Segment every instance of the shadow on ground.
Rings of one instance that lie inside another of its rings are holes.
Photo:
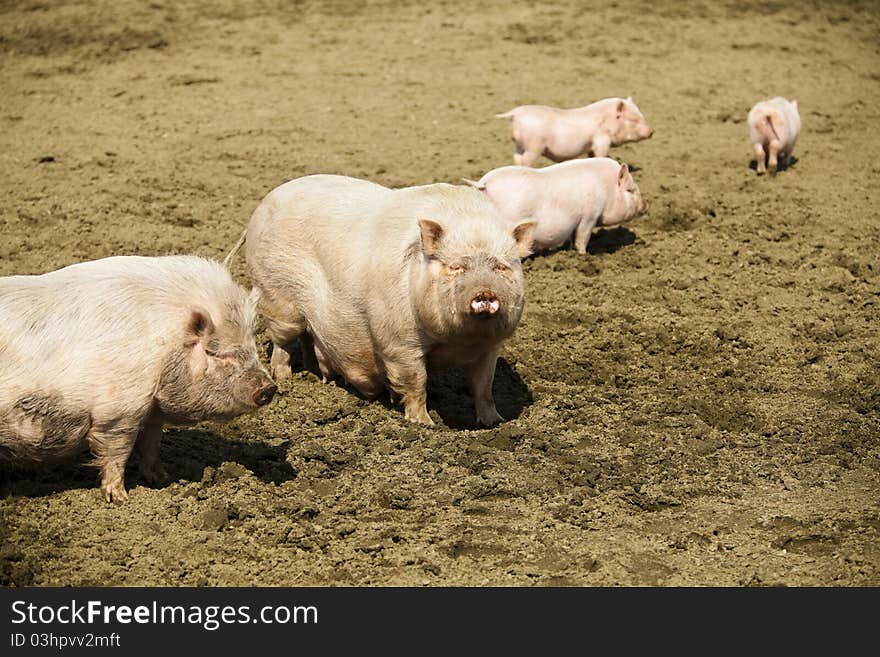
[[[278,484],[296,477],[296,473],[285,461],[287,443],[271,446],[261,442],[246,442],[224,439],[207,430],[170,428],[164,431],[161,450],[162,462],[169,476],[169,483],[174,481],[199,482],[207,467],[218,467],[224,463],[231,462],[243,465],[262,481]],[[43,497],[74,489],[90,489],[100,486],[100,475],[97,468],[89,464],[87,455],[81,461],[60,466],[37,470],[9,469],[0,470],[0,497]],[[139,485],[146,485],[138,470],[137,459],[134,455],[126,467],[126,485],[129,489]],[[165,488],[164,484],[154,488]]]

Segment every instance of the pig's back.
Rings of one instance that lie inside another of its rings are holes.
[[[0,296],[17,305],[22,304],[27,297],[37,302],[32,308],[23,308],[27,314],[68,315],[77,319],[88,317],[87,312],[101,313],[95,320],[104,320],[121,330],[124,326],[121,311],[133,312],[141,310],[152,318],[152,324],[167,314],[176,318],[179,310],[199,306],[217,315],[232,301],[242,301],[243,294],[222,264],[196,256],[116,256],[71,265],[55,271],[36,276],[16,276],[0,279]]]
[[[272,190],[265,198],[255,212],[249,227],[248,242],[259,242],[268,238],[268,233],[275,231],[284,234],[306,231],[301,239],[295,240],[295,247],[307,244],[312,236],[317,239],[328,233],[335,235],[338,229],[345,226],[357,230],[352,224],[355,216],[363,216],[378,206],[391,190],[369,181],[344,176],[320,174],[307,176],[290,181]]]
[[[550,106],[542,105],[524,105],[514,108],[511,112],[512,117],[519,120],[528,116],[534,116],[557,117],[563,114],[566,110]]]
[[[573,119],[569,110],[542,105],[528,105],[515,108],[512,112],[514,128],[520,131],[528,131],[543,132],[559,128],[559,126],[572,123]]]
[[[371,220],[386,202],[391,190],[369,181],[334,175],[313,175],[290,181],[270,192],[254,213],[249,224],[246,245],[247,258],[255,284],[264,288],[286,287],[283,276],[290,271],[300,272],[297,277],[307,276],[315,285],[323,281],[330,285],[348,286],[359,266],[367,266],[370,258],[369,246],[372,240]]]
[[[576,159],[556,164],[536,170],[542,175],[562,181],[567,181],[573,178],[581,178],[586,175],[600,177],[604,180],[610,175],[616,176],[620,167],[620,163],[612,158],[606,157],[590,157]]]
[[[620,167],[619,163],[611,158],[599,157],[572,160],[536,170],[538,174],[533,185],[541,189],[541,198],[574,215],[586,213],[597,204],[604,204],[608,191],[616,182]]]
[[[193,256],[144,257],[120,256],[72,265],[43,275],[0,277],[0,316],[4,317],[0,331],[0,369],[5,369],[9,385],[27,386],[34,383],[34,363],[51,363],[51,384],[63,392],[75,390],[86,393],[81,382],[106,380],[110,371],[114,379],[139,377],[148,385],[158,377],[163,353],[177,341],[176,332],[182,332],[192,307],[201,307],[212,313],[221,313],[230,299],[229,285],[236,287],[221,265]]]
[[[381,211],[373,219],[375,234],[384,236],[386,252],[398,254],[402,257],[411,251],[412,245],[420,240],[419,219],[428,219],[438,222],[446,227],[450,236],[462,236],[472,240],[490,242],[507,239],[505,224],[495,205],[482,192],[470,186],[437,183],[395,190]]]
[[[502,167],[493,170],[484,176],[481,181],[485,186],[485,192],[494,203],[505,222],[511,227],[524,220],[534,218],[541,202],[541,197],[539,188],[538,173],[541,169],[515,165]]]

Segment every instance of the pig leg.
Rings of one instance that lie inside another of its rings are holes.
[[[522,154],[524,153],[524,146],[514,137],[513,139],[515,147],[514,160],[515,165],[521,165]]]
[[[541,154],[540,152],[530,151],[525,151],[522,153],[516,153],[514,156],[515,164],[530,167],[537,161]]]
[[[273,343],[273,349],[270,361],[271,376],[277,383],[290,378],[292,374],[290,363],[290,353],[295,347],[296,341],[305,333],[305,320],[299,321],[283,321],[267,316],[266,317],[267,332]]]
[[[293,303],[283,296],[274,295],[264,289],[261,301],[261,311],[265,319],[267,333],[274,344],[270,361],[270,372],[272,377],[277,383],[290,378],[292,374],[290,363],[290,356],[298,339],[305,333],[307,326],[306,319]]]
[[[139,468],[142,475],[147,482],[153,485],[163,483],[168,479],[167,473],[159,461],[159,450],[162,433],[162,423],[161,419],[152,418],[147,420],[139,435],[135,446],[140,458]]]
[[[271,358],[270,359],[270,370],[273,379],[278,382],[290,377],[291,371],[289,345],[282,346],[273,341]]]
[[[521,166],[531,166],[540,156],[543,149],[543,144],[534,142],[540,142],[540,139],[536,140],[534,136],[530,136],[526,130],[525,134],[520,130],[514,121],[512,138],[515,146],[514,163]]]
[[[426,406],[427,396],[426,390],[427,382],[427,374],[424,364],[420,358],[411,363],[386,362],[386,371],[390,386],[403,397],[406,420],[430,426],[435,424],[428,414]]]
[[[597,218],[584,217],[578,225],[575,232],[574,241],[574,246],[578,253],[585,254],[587,253],[587,245],[590,239],[593,230],[598,220]]]
[[[498,353],[493,351],[485,354],[474,362],[467,365],[465,371],[471,393],[474,398],[478,426],[490,427],[505,420],[497,411],[493,395],[493,385]]]
[[[527,134],[518,134],[515,127],[513,138],[515,145],[514,161],[516,165],[525,166],[532,166],[539,158],[544,150],[543,140]]]
[[[610,149],[611,143],[610,138],[604,135],[597,135],[594,139],[590,151],[592,157],[607,157]]]
[[[101,430],[94,427],[89,437],[90,448],[96,459],[96,463],[100,467],[102,476],[101,487],[106,501],[120,503],[126,501],[128,497],[124,482],[124,472],[125,466],[137,439],[138,429],[128,426],[122,427],[113,427]]]
[[[788,168],[791,163],[791,152],[787,150],[779,152],[779,165],[784,169]]]
[[[316,372],[319,372],[322,378],[322,383],[326,383],[338,375],[336,371],[332,366],[331,362],[327,355],[327,351],[321,340],[310,336],[312,343],[312,354],[317,367]]]
[[[769,149],[768,166],[769,170],[774,173],[778,170],[778,153],[781,145],[779,141],[775,139],[770,141],[768,151]]]
[[[758,142],[753,145],[756,158],[756,170],[759,175],[766,173],[766,156],[764,148],[762,143]]]

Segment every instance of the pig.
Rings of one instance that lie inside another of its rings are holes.
[[[781,162],[784,168],[790,161],[792,152],[800,131],[801,123],[797,100],[789,101],[781,96],[757,103],[748,113],[748,128],[756,159],[758,176],[764,174],[768,169],[775,174]]]
[[[499,348],[518,326],[524,303],[524,279],[520,259],[529,252],[534,222],[521,222],[508,228],[484,194],[463,185],[439,184],[393,190],[365,180],[333,175],[312,175],[290,181],[271,191],[254,211],[244,236],[249,274],[261,297],[260,306],[273,347],[270,370],[278,381],[290,376],[290,355],[299,338],[306,358],[312,355],[325,380],[339,375],[368,400],[387,389],[402,398],[406,420],[433,426],[426,405],[427,371],[451,365],[462,365],[474,400],[478,425],[490,426],[504,420],[496,409],[492,389]]]
[[[103,496],[109,502],[121,503],[127,499],[123,470],[134,448],[139,452],[141,473],[150,484],[166,478],[158,456],[163,423],[186,424],[207,420],[227,420],[271,402],[276,388],[258,358],[254,335],[257,299],[235,283],[226,269],[218,263],[195,256],[138,257],[120,256],[76,264],[42,275],[0,277],[0,441],[0,462],[18,467],[56,463],[90,450],[100,471]]]
[[[583,107],[572,109],[563,109],[539,105],[520,106],[496,117],[511,119],[513,140],[515,144],[514,162],[518,165],[532,166],[542,154],[556,163],[584,156],[606,157],[610,147],[651,138],[654,131],[631,98],[604,99]]]
[[[469,184],[485,193],[493,202],[506,222],[511,226],[528,219],[538,222],[533,234],[533,251],[540,252],[558,248],[571,238],[578,253],[585,253],[593,227],[617,225],[630,220],[647,211],[647,206],[627,166],[609,158],[588,158],[565,162],[538,169],[521,166],[507,166],[490,171],[478,181],[464,180]]]

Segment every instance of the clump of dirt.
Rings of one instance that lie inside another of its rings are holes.
[[[436,428],[413,427],[388,401],[366,402],[344,388],[299,370],[267,408],[233,422],[167,430],[162,457],[174,483],[152,489],[129,469],[129,503],[114,508],[101,502],[95,470],[80,463],[41,473],[0,473],[0,585],[880,585],[880,325],[880,220],[872,179],[878,171],[877,7],[868,1],[806,8],[797,2],[676,3],[481,3],[275,3],[36,3],[5,3],[0,29],[4,65],[0,171],[5,202],[0,211],[0,275],[36,273],[108,255],[193,252],[221,258],[233,244],[262,195],[281,182],[310,173],[343,173],[397,186],[475,178],[510,161],[509,128],[492,116],[524,102],[576,107],[608,95],[633,96],[657,132],[652,139],[611,151],[631,166],[651,212],[624,227],[596,232],[585,257],[567,249],[527,260],[527,305],[521,326],[500,360],[494,392],[505,424],[478,431],[463,376],[455,370],[431,376],[428,403]],[[804,123],[794,166],[775,176],[755,176],[744,118],[752,103],[775,94],[798,98]],[[240,259],[233,271],[247,283]]]

